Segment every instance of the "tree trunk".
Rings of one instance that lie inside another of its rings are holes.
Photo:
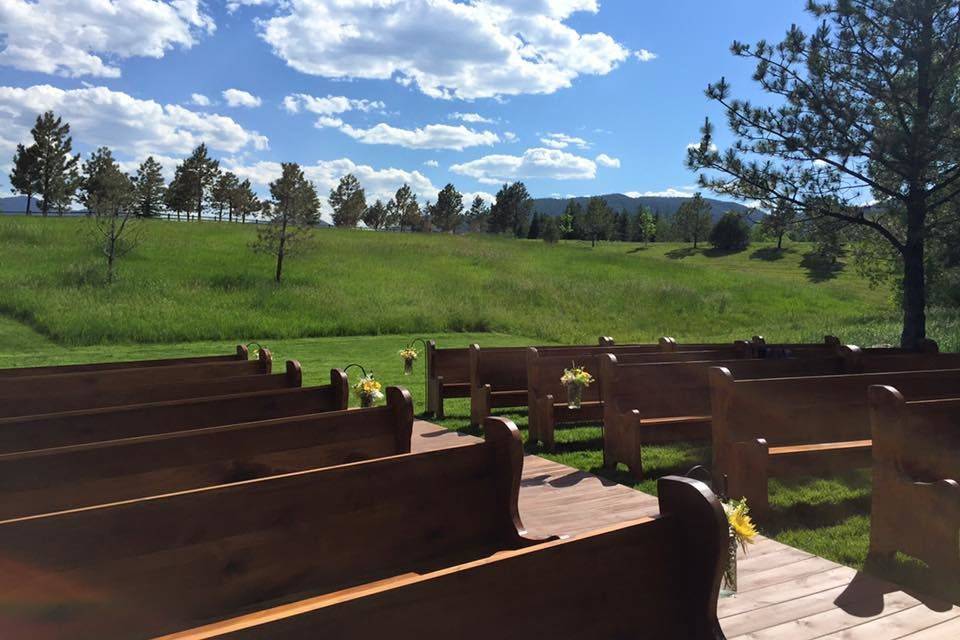
[[[32,193],[28,193],[27,196],[26,210],[25,214],[29,216],[30,215],[32,215],[31,208]]]
[[[908,203],[907,212],[907,241],[903,251],[904,272],[903,283],[903,329],[901,337],[901,346],[915,349],[926,336],[926,318],[925,314],[926,300],[924,255],[925,251],[923,232],[925,224],[925,210],[924,203]]]
[[[282,221],[277,257],[278,256],[275,277],[275,282],[281,283],[282,267],[285,249],[286,233],[287,219],[284,214]]]
[[[777,249],[780,250],[782,249],[782,239],[783,241],[784,232],[781,232],[778,236]]]

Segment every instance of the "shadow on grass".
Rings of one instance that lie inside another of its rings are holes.
[[[644,251],[646,251],[650,248],[647,246],[637,246],[627,251],[627,254],[631,254],[638,253]]]
[[[766,535],[775,536],[787,530],[800,529],[815,529],[833,526],[843,522],[852,516],[861,515],[869,516],[871,499],[870,495],[862,495],[814,505],[813,504],[798,502],[788,507],[772,507],[770,521],[764,524],[763,528]]]
[[[734,255],[746,251],[747,247],[736,249],[724,249],[714,247],[705,250],[701,253],[706,257],[711,258],[719,258]]]
[[[786,254],[794,252],[794,249],[788,249],[772,247],[766,247],[755,250],[749,257],[753,260],[759,260],[771,262],[781,260],[785,257]]]
[[[664,254],[667,258],[677,260],[686,258],[702,252],[702,248],[686,247],[672,250]]]
[[[807,278],[812,282],[818,283],[830,280],[835,278],[842,272],[846,264],[838,260],[834,260],[826,259],[811,251],[805,254],[799,264],[807,271]]]

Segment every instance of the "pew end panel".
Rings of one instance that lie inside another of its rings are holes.
[[[273,357],[271,351],[266,348],[261,348],[258,355],[258,361],[260,372],[264,374],[270,374],[272,371]]]
[[[722,487],[727,485],[728,451],[730,440],[728,436],[730,401],[734,382],[733,375],[727,367],[711,367],[708,373],[710,390],[712,452],[713,460],[712,469],[714,478],[714,486]]]
[[[288,360],[286,363],[285,375],[288,388],[297,388],[302,387],[302,367],[298,360]]]
[[[426,414],[431,416],[437,414],[438,396],[438,390],[435,385],[434,366],[433,362],[437,348],[435,339],[425,340],[425,364],[424,368],[425,372],[426,406]]]
[[[769,445],[765,439],[759,438],[751,441],[732,442],[726,445],[726,465],[723,476],[726,480],[726,489],[728,496],[735,499],[746,498],[749,508],[757,520],[767,516],[769,512],[768,484],[769,478]]]
[[[247,346],[243,344],[238,344],[236,347],[236,360],[249,360],[249,350]]]
[[[641,417],[638,410],[634,409],[628,413],[622,414],[616,414],[605,420],[604,426],[603,451],[603,466],[607,469],[615,469],[618,463],[622,463],[627,466],[632,476],[639,481],[643,479],[642,450],[640,432]]]
[[[411,445],[414,417],[414,406],[412,396],[406,388],[390,386],[386,390],[386,399],[387,405],[391,412],[398,427],[396,433],[396,450],[398,454],[411,452]]]
[[[330,388],[332,392],[333,402],[333,410],[346,410],[349,405],[349,380],[347,374],[341,369],[335,368],[330,370]]]

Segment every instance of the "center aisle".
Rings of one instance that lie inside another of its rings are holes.
[[[758,639],[811,640],[815,638],[886,640],[902,639],[929,640],[960,638],[960,607],[910,594],[893,585],[841,565],[760,536],[745,557],[741,552],[739,560],[739,594],[720,601],[718,609],[722,627],[728,639]],[[532,455],[525,455],[518,508],[523,522],[531,536],[574,535],[615,523],[659,514],[657,498],[585,472]],[[479,438],[454,432],[420,419],[413,425],[412,452],[422,452],[476,442]]]

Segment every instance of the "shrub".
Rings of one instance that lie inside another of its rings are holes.
[[[556,219],[552,217],[544,216],[540,224],[540,236],[547,244],[554,244],[558,243],[562,235],[560,227]]]
[[[741,215],[734,212],[726,212],[711,230],[709,240],[715,248],[726,251],[740,251],[746,249],[750,242],[750,228]]]

